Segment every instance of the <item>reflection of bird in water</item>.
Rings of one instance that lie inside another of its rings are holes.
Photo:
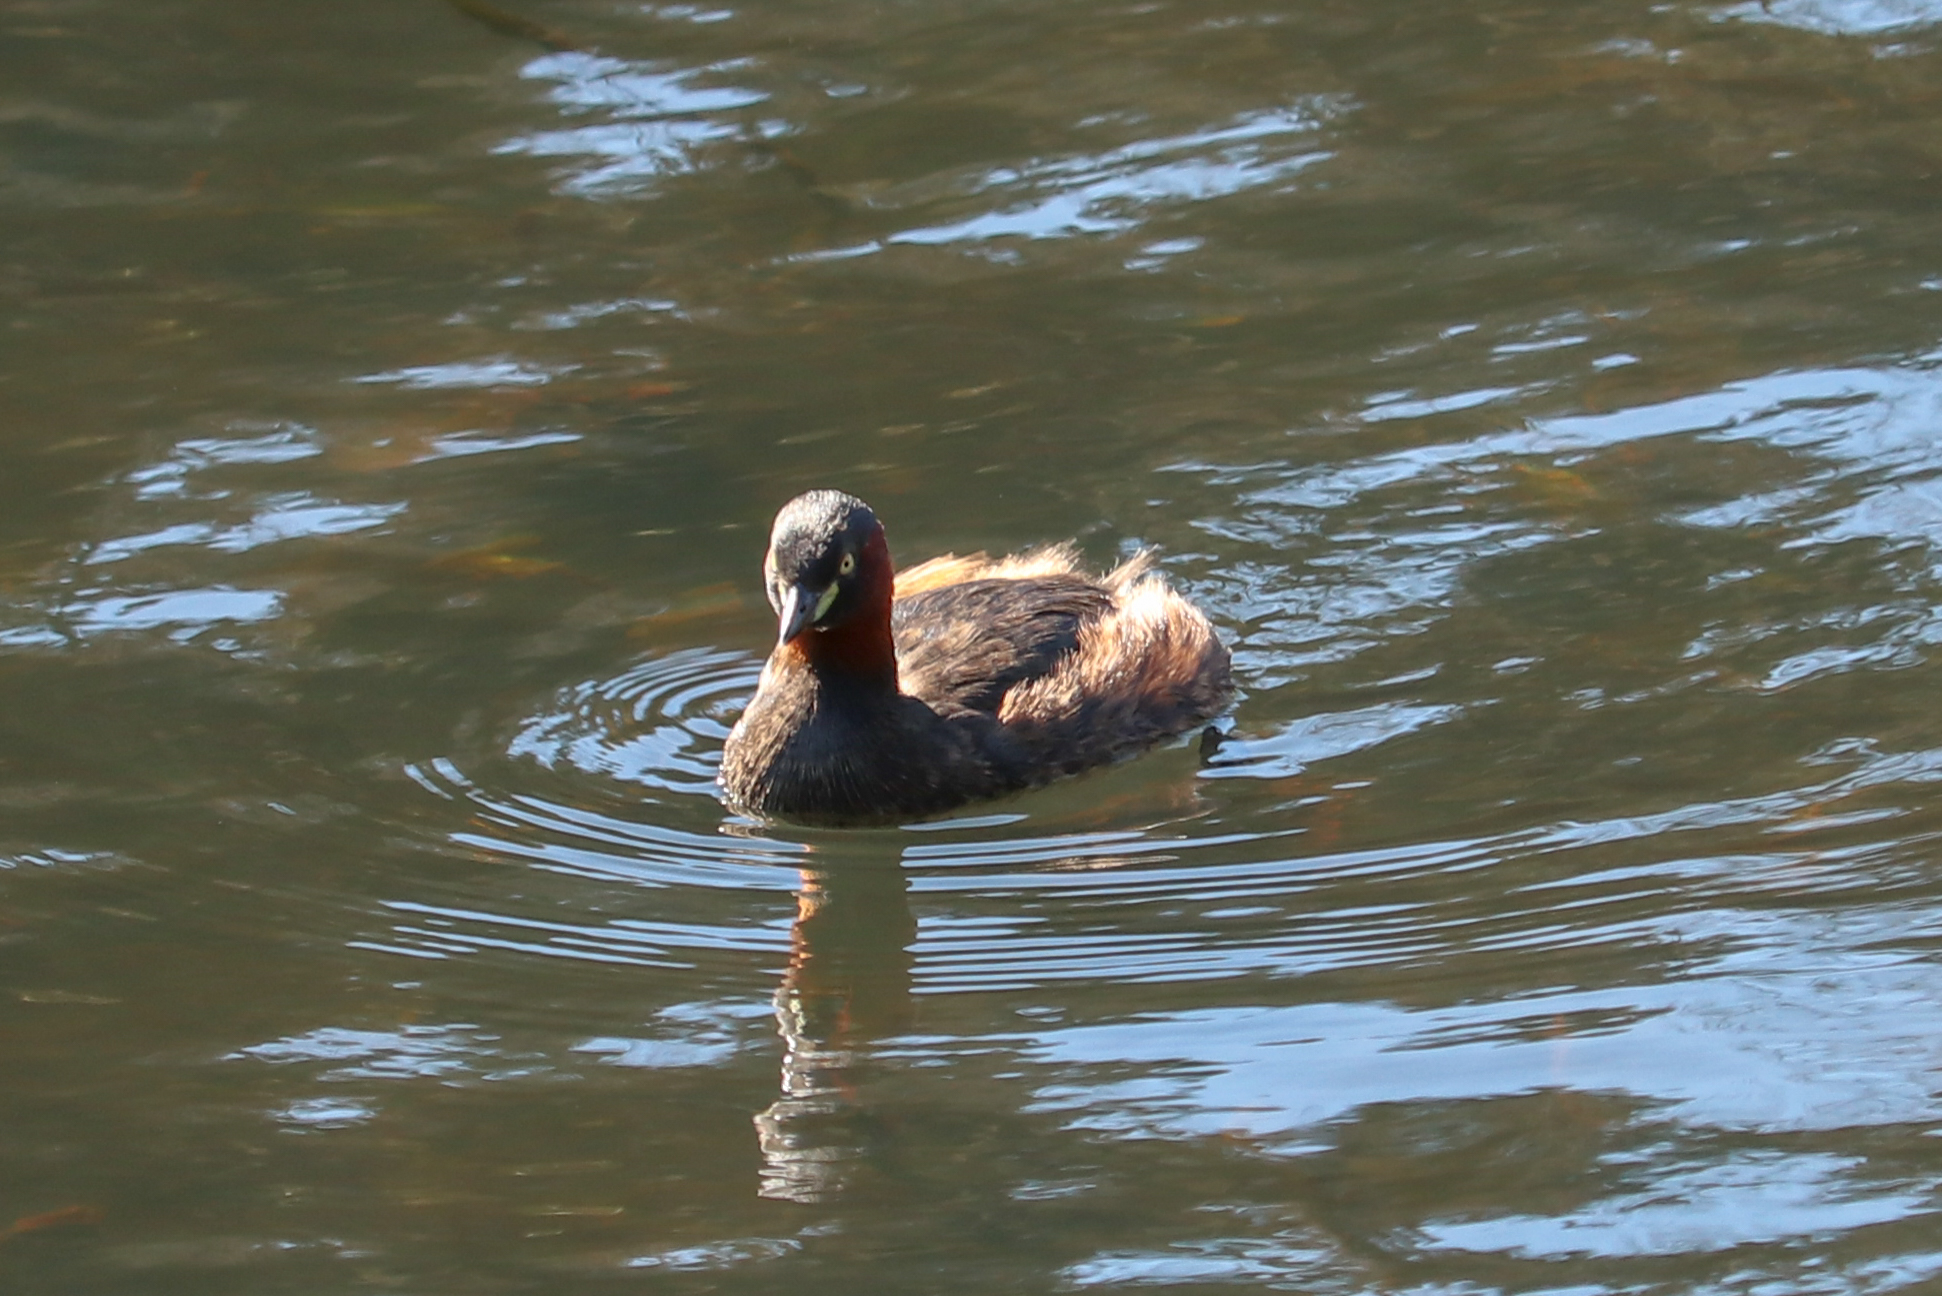
[[[780,1098],[754,1118],[763,1161],[761,1196],[804,1202],[828,1200],[841,1191],[875,1140],[871,1113],[856,1099],[857,1071],[866,1061],[860,1049],[872,1039],[902,1031],[909,1024],[912,953],[917,924],[908,906],[901,866],[803,871],[789,965],[776,996],[776,1017],[784,1043]]]
[[[777,515],[764,568],[765,586],[780,621],[778,641],[754,698],[727,740],[719,782],[730,800],[757,813],[809,820],[853,822],[920,816],[1036,785],[1113,759],[1203,723],[1225,706],[1231,689],[1228,654],[1202,613],[1172,591],[1143,554],[1100,578],[1083,574],[1070,545],[1003,559],[943,557],[895,574],[882,526],[866,504],[842,492],[822,490],[793,499]]]

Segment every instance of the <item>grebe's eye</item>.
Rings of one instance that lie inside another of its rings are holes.
[[[838,571],[841,576],[849,575],[855,570],[856,562],[854,554],[845,553],[840,561]]]

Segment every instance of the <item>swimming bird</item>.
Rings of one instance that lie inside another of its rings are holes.
[[[838,490],[814,490],[788,501],[775,518],[763,569],[765,592],[778,617],[778,636],[754,696],[727,739],[718,783],[730,804],[758,815],[837,824],[911,820],[1031,787],[1113,760],[1205,722],[1221,712],[1232,693],[1228,654],[1203,613],[1168,587],[1145,551],[1100,577],[1086,575],[1070,542],[1004,558],[947,555],[895,572],[882,523],[864,501]]]

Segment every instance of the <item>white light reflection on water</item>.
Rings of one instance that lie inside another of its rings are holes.
[[[1666,986],[1550,995],[1427,1011],[1366,1002],[1208,1009],[1038,1032],[1028,1037],[1027,1058],[1071,1077],[1038,1087],[1038,1110],[1065,1113],[1070,1126],[1112,1137],[1238,1140],[1269,1156],[1322,1156],[1369,1111],[1446,1108],[1548,1092],[1622,1096],[1635,1106],[1629,1124],[1654,1145],[1608,1152],[1583,1174],[1553,1212],[1431,1216],[1396,1242],[1406,1250],[1488,1252],[1525,1259],[1675,1255],[1769,1242],[1832,1237],[1860,1227],[1932,1215],[1941,1181],[1792,1145],[1793,1135],[1932,1125],[1942,1111],[1931,1077],[1940,1062],[1939,974],[1926,961],[1856,952],[1826,954],[1818,966],[1802,971],[1797,951],[1830,935],[1810,916],[1758,919],[1743,913],[1700,924],[1761,945]],[[1072,1273],[1073,1281],[1289,1277],[1307,1251],[1284,1255],[1270,1238],[1182,1242],[1166,1250],[1100,1258]],[[1722,1158],[1720,1139],[1760,1140]],[[1883,926],[1905,929],[1910,915],[1884,913]]]
[[[623,315],[686,317],[679,304],[673,300],[645,298],[624,298],[614,300],[583,303],[557,310],[542,312],[511,324],[514,329],[549,330],[572,329],[592,321]]]
[[[349,381],[361,384],[393,384],[419,390],[536,386],[545,384],[561,373],[577,368],[571,364],[546,366],[526,361],[500,357],[491,359],[452,362],[410,367],[358,376]]]
[[[1728,911],[1658,919],[1633,931],[1634,940],[1663,942],[1670,952],[1698,942],[1731,942],[1736,952],[1699,963],[1671,983],[1534,995],[1433,1009],[1356,1001],[1200,1009],[1030,1033],[1021,1040],[1027,1058],[1070,1077],[1038,1088],[1037,1109],[1068,1113],[1073,1126],[1127,1135],[1243,1136],[1270,1152],[1311,1150],[1329,1125],[1371,1105],[1485,1099],[1556,1088],[1627,1095],[1659,1119],[1694,1129],[1782,1133],[1936,1121],[1942,1110],[1931,1076],[1942,1057],[1942,971],[1904,954],[1825,950],[1814,967],[1800,970],[1794,950],[1836,934],[1909,938],[1909,914],[1857,914],[1841,933],[1811,915],[1760,915]]]
[[[1283,684],[1317,663],[1344,660],[1398,635],[1418,633],[1448,614],[1467,575],[1486,560],[1596,530],[1594,487],[1573,483],[1575,508],[1534,509],[1518,501],[1534,474],[1571,466],[1622,445],[1673,437],[1695,445],[1753,443],[1788,454],[1801,483],[1761,485],[1729,501],[1670,507],[1659,520],[1699,529],[1778,527],[1777,550],[1822,549],[1857,540],[1884,542],[1924,556],[1931,575],[1942,574],[1942,444],[1932,430],[1942,423],[1942,353],[1930,352],[1893,365],[1773,372],[1686,397],[1604,413],[1530,419],[1521,427],[1312,464],[1178,462],[1168,467],[1232,491],[1232,506],[1195,524],[1239,553],[1216,583],[1234,592],[1228,616],[1244,626],[1235,645],[1237,667],[1257,688]],[[1825,637],[1851,630],[1864,613],[1879,622],[1866,645],[1809,643],[1767,668],[1764,688],[1782,688],[1832,671],[1907,666],[1942,639],[1942,622],[1924,594],[1808,623],[1796,618],[1761,627],[1715,626],[1693,645],[1692,656],[1797,630]],[[1405,491],[1440,491],[1453,506],[1410,527],[1367,524]],[[1429,395],[1387,393],[1366,416],[1381,419],[1407,401],[1411,414],[1430,420],[1474,403],[1467,394]],[[1313,552],[1303,568],[1246,556],[1256,546],[1279,554]],[[1703,490],[1734,480],[1707,481],[1705,452],[1693,449],[1693,485]]]
[[[432,438],[428,444],[428,450],[413,461],[419,463],[442,459],[501,453],[545,446],[576,443],[581,439],[581,434],[563,431],[544,431],[525,434],[497,435],[475,432],[456,433]]]
[[[253,425],[239,424],[232,429],[245,435],[226,437],[195,437],[178,441],[162,459],[129,472],[124,479],[135,488],[136,498],[146,500],[185,494],[190,474],[204,469],[240,465],[277,465],[313,457],[323,453],[315,429],[297,424],[276,424],[252,437]]]
[[[1159,207],[1205,201],[1277,185],[1334,156],[1332,151],[1313,147],[1312,139],[1323,127],[1354,109],[1353,102],[1341,97],[1315,96],[1289,107],[1248,113],[1229,123],[1182,135],[1143,140],[1102,152],[982,171],[964,177],[932,176],[916,182],[860,192],[854,197],[862,205],[878,211],[943,213],[981,202],[994,209],[904,229],[859,244],[788,254],[788,262],[833,261],[869,255],[895,244],[920,245],[979,244],[1001,239],[1039,240],[1116,234],[1137,228]],[[1129,269],[1152,269],[1164,258],[1197,249],[1202,239],[1161,240],[1142,249],[1146,257],[1129,262]]]
[[[294,1101],[272,1115],[279,1123],[301,1130],[335,1130],[363,1123],[378,1115],[375,1105],[351,1098],[327,1097]]]
[[[1649,1188],[1599,1199],[1585,1207],[1554,1216],[1520,1215],[1456,1222],[1432,1222],[1421,1227],[1421,1244],[1430,1249],[1500,1252],[1526,1259],[1586,1255],[1606,1257],[1692,1254],[1799,1237],[1828,1236],[1874,1224],[1930,1214],[1935,1182],[1869,1185],[1863,1158],[1752,1151],[1678,1173],[1656,1167]]]
[[[1297,1282],[1314,1282],[1316,1291],[1339,1290],[1341,1268],[1347,1257],[1325,1239],[1293,1233],[1267,1238],[1228,1238],[1182,1241],[1164,1248],[1113,1251],[1096,1255],[1062,1270],[1061,1279],[1078,1288],[1160,1287],[1195,1284],[1268,1284],[1285,1291]]]
[[[1346,712],[1321,712],[1292,721],[1270,736],[1259,738],[1233,738],[1223,742],[1202,773],[1206,778],[1282,778],[1297,774],[1313,763],[1357,752],[1432,725],[1448,722],[1461,714],[1460,708],[1449,705],[1414,705],[1387,702]]]
[[[887,237],[890,243],[931,244],[980,241],[1006,237],[1038,239],[1121,232],[1139,225],[1145,208],[1164,203],[1203,201],[1278,183],[1332,156],[1330,152],[1311,148],[1288,154],[1270,142],[1312,136],[1323,124],[1349,110],[1345,102],[1318,98],[1290,108],[1251,113],[1230,124],[1190,134],[1142,141],[1098,154],[989,171],[963,185],[971,195],[995,196],[1012,204],[991,212],[951,222],[905,230]],[[873,197],[873,206],[901,206],[895,192]]]
[[[744,87],[696,83],[747,68],[743,61],[676,71],[658,71],[645,64],[582,52],[562,52],[535,59],[521,71],[524,78],[554,83],[546,96],[569,113],[598,115],[601,120],[562,129],[534,131],[503,142],[493,150],[498,153],[587,159],[579,168],[568,173],[560,185],[564,192],[589,197],[613,196],[642,189],[660,177],[693,169],[695,149],[742,133],[739,124],[711,118],[765,102],[767,93]]]
[[[428,1078],[445,1077],[471,1069],[479,1060],[497,1055],[496,1038],[471,1024],[406,1025],[393,1030],[365,1030],[326,1026],[303,1034],[245,1047],[224,1060],[252,1059],[273,1064],[304,1064],[319,1067],[318,1080]]]
[[[1759,0],[1753,3],[1733,4],[1718,11],[1718,17],[1750,22],[1779,24],[1827,35],[1868,35],[1889,33],[1942,22],[1942,5],[1932,0]]]
[[[1511,387],[1481,388],[1423,399],[1404,399],[1400,393],[1379,393],[1370,397],[1361,418],[1366,422],[1375,423],[1402,419],[1413,419],[1470,409],[1495,402],[1507,402],[1516,397],[1527,397],[1538,389]]]
[[[125,527],[131,515],[147,525],[76,546],[70,563],[53,564],[9,601],[14,625],[0,625],[0,646],[37,649],[71,647],[101,638],[164,632],[169,643],[202,642],[230,654],[246,646],[237,639],[204,637],[211,630],[277,622],[289,613],[289,593],[281,588],[251,588],[226,581],[181,585],[189,575],[210,576],[208,555],[241,556],[273,545],[381,532],[409,510],[404,501],[345,501],[304,489],[249,490],[266,479],[287,484],[286,466],[324,454],[323,436],[302,424],[237,422],[228,436],[184,436],[151,461],[122,473],[112,484],[126,492],[108,516]]]
[[[176,545],[195,545],[225,553],[240,553],[271,543],[292,539],[337,536],[378,527],[406,510],[405,503],[350,504],[321,500],[305,492],[288,492],[266,497],[248,522],[228,527],[207,523],[178,523],[147,533],[106,540],[92,550],[84,560],[91,565],[118,562],[150,549]]]
[[[656,1014],[657,1034],[637,1036],[604,1036],[591,1038],[573,1046],[573,1052],[597,1056],[611,1066],[649,1069],[718,1066],[752,1044],[765,1045],[770,1041],[750,1029],[750,1022],[763,1022],[774,1014],[769,1003],[725,1000],[675,1005]]]
[[[193,636],[217,625],[270,621],[280,614],[284,598],[279,591],[213,587],[140,594],[106,594],[84,597],[63,605],[50,626],[21,628],[22,642],[67,642],[70,635],[87,638],[118,632],[134,632],[174,627],[174,637]]]
[[[745,1237],[671,1249],[656,1253],[639,1255],[623,1262],[626,1269],[692,1272],[739,1269],[754,1264],[775,1261],[802,1251],[804,1243],[794,1238]]]
[[[1453,474],[1524,458],[1569,463],[1572,457],[1630,442],[1675,435],[1694,435],[1721,440],[1756,440],[1893,478],[1942,471],[1942,445],[1932,433],[1942,418],[1942,352],[1933,352],[1896,365],[1866,368],[1783,371],[1729,383],[1701,394],[1604,413],[1532,419],[1524,427],[1299,470],[1272,465],[1228,466],[1181,460],[1164,470],[1208,474],[1215,482],[1238,485],[1265,477],[1280,479],[1239,495],[1241,502],[1262,507],[1262,520],[1272,525],[1272,506],[1287,506],[1296,511],[1337,508],[1371,492],[1408,483],[1451,479]],[[1422,397],[1418,403],[1441,410],[1467,408],[1472,393]],[[1401,393],[1382,398],[1376,409],[1392,408]]]

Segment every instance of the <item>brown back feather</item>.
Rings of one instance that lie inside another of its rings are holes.
[[[996,560],[984,554],[935,558],[898,574],[893,618],[901,689],[945,714],[966,711],[989,713],[1031,749],[1034,760],[1055,762],[1058,772],[1076,770],[1182,731],[1218,713],[1230,696],[1229,657],[1204,616],[1151,573],[1153,554],[1144,550],[1099,579],[1080,574],[1077,550],[1068,543]]]
[[[1019,579],[1040,576],[1078,574],[1081,562],[1072,542],[1063,542],[995,560],[983,552],[962,556],[947,554],[916,564],[896,574],[894,596],[902,600],[923,592],[983,579]]]
[[[1063,574],[1016,578],[981,578],[927,590],[893,605],[892,624],[897,646],[899,688],[943,713],[968,710],[996,715],[1007,693],[1016,686],[1051,673],[1079,646],[1082,627],[1112,611],[1113,594],[1085,577]]]

